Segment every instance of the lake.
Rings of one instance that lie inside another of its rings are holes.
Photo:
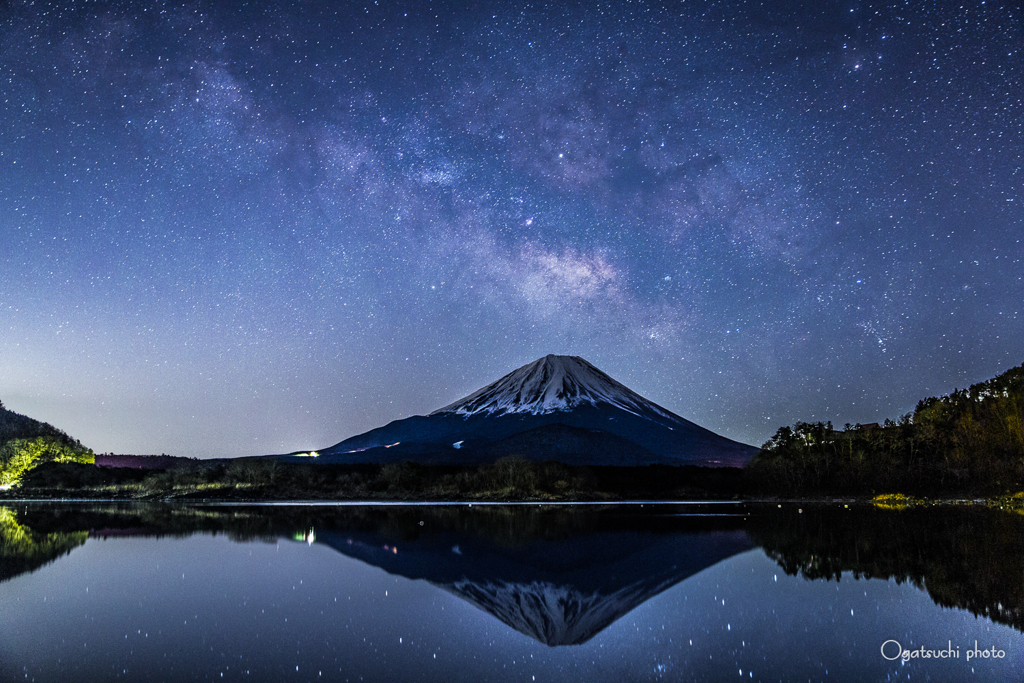
[[[623,505],[235,505],[10,503],[0,509],[0,679],[35,681],[565,681],[1024,680],[1024,516],[980,507],[891,509],[837,505],[711,503]]]

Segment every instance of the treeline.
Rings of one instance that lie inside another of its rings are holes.
[[[780,428],[746,467],[747,486],[759,493],[860,493],[895,491],[923,494],[954,492],[989,493],[1020,489],[1024,483],[1024,364],[992,379],[942,397],[922,399],[914,410],[896,421],[888,420],[882,425],[847,425],[841,430],[834,429],[830,422],[798,423]]]
[[[573,466],[552,462],[535,462],[512,456],[482,465],[454,465],[406,463],[349,465],[285,462],[272,458],[250,458],[214,461],[196,461],[165,470],[43,464],[24,476],[19,494],[46,497],[73,495],[92,498],[280,500],[284,499],[413,500],[587,500],[731,498],[738,494],[743,471],[734,468]]]

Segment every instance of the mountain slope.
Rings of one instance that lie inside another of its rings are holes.
[[[508,453],[534,460],[555,460],[569,464],[613,464],[631,466],[652,464],[740,466],[758,450],[715,434],[640,396],[579,357],[549,355],[522,367],[475,392],[426,416],[413,416],[347,439],[321,452],[320,462],[396,462],[411,460],[469,464],[487,462]]]

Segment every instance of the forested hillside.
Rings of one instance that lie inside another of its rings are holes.
[[[0,403],[0,488],[7,488],[17,485],[24,473],[36,466],[45,462],[65,462],[94,463],[94,453],[64,432],[51,425],[8,410]]]
[[[942,397],[921,399],[914,411],[896,421],[888,420],[882,425],[848,425],[836,431],[830,422],[798,423],[780,428],[746,467],[748,483],[757,491],[783,493],[901,491],[922,493],[967,491],[992,492],[1019,490],[1024,482],[1024,364],[996,377]]]

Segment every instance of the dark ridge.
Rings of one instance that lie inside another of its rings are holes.
[[[141,469],[145,470],[162,469],[172,469],[189,465],[197,460],[184,457],[165,455],[96,454],[95,459],[95,465],[104,467]]]

